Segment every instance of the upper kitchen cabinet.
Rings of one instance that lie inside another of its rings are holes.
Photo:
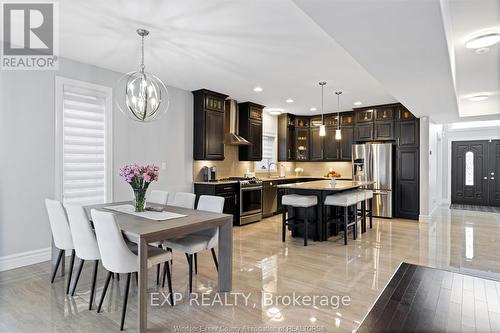
[[[295,139],[295,116],[291,114],[281,114],[278,118],[278,161],[294,161],[296,156]]]
[[[371,122],[367,122],[365,123],[357,123],[356,127],[355,128],[355,140],[358,141],[369,141],[373,140],[374,136],[374,124]]]
[[[339,153],[339,160],[344,161],[351,161],[352,159],[352,146],[354,142],[354,127],[344,126],[346,127],[341,127],[341,139],[339,143],[340,148]]]
[[[395,116],[395,112],[393,107],[379,107],[374,110],[374,140],[394,140],[395,136],[394,123]]]
[[[355,113],[353,112],[342,112],[340,116],[341,126],[354,126],[355,122]]]
[[[262,133],[263,129],[262,118],[262,114],[264,106],[250,102],[239,103],[239,135],[249,141],[251,145],[241,146],[239,148],[239,161],[262,161]]]
[[[398,108],[398,119],[396,122],[397,147],[412,147],[416,148],[419,147],[419,119],[414,116],[412,113],[402,106]]]
[[[309,160],[310,156],[310,128],[309,130],[310,122],[310,117],[303,117],[297,116],[295,119],[295,141],[296,155],[295,157],[297,161],[305,161]]]
[[[310,155],[309,159],[312,161],[319,161],[323,160],[324,156],[323,157],[324,142],[323,137],[319,136],[319,131],[320,129],[318,124],[317,126],[311,127],[310,130]]]
[[[194,139],[193,158],[196,160],[224,160],[224,139],[225,99],[229,96],[204,89],[193,91],[194,99]]]

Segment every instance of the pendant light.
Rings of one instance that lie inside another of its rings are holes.
[[[118,81],[115,87],[115,103],[123,114],[136,121],[143,122],[151,122],[159,119],[167,110],[169,106],[169,97],[167,89],[165,85],[159,78],[152,74],[145,71],[144,58],[144,37],[149,36],[149,31],[145,29],[137,29],[136,32],[141,38],[141,63],[138,71],[129,72],[121,77]]]
[[[326,134],[326,129],[324,123],[323,117],[324,111],[324,87],[327,83],[326,81],[322,81],[318,83],[321,87],[321,124],[319,130],[319,135],[320,137],[324,137]]]
[[[336,140],[340,140],[342,139],[340,125],[340,96],[342,93],[342,91],[336,91],[335,94],[337,95],[338,117],[338,122],[337,120],[338,125],[336,130],[335,131],[335,138]]]

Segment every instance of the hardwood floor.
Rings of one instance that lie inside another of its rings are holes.
[[[252,327],[316,326],[325,331],[352,331],[357,329],[402,261],[497,279],[500,275],[500,214],[442,209],[427,223],[404,220],[374,219],[374,227],[354,241],[350,238],[348,246],[343,245],[342,234],[325,242],[310,242],[305,248],[301,239],[292,239],[288,234],[286,243],[281,242],[280,215],[247,226],[234,228],[233,292],[251,293],[247,306],[240,300],[239,305],[217,306],[190,305],[186,295],[188,284],[187,264],[184,254],[175,253],[172,278],[174,291],[183,293],[183,299],[174,306],[153,306],[148,309],[148,328],[154,332],[181,332],[189,326],[193,332],[198,327],[219,327],[214,331],[222,331],[222,327],[232,331],[243,326]],[[50,264],[47,262],[0,273],[0,332],[78,332],[119,331],[121,298],[126,279],[112,280],[103,308],[103,313],[88,310],[92,266],[86,266],[81,276],[75,297],[66,296],[63,278],[58,276],[54,284],[50,284]],[[466,306],[459,307],[450,303],[448,310],[451,316],[461,315],[463,325],[484,315],[484,304],[475,302],[468,291],[476,280],[447,280],[442,283],[452,284],[449,297]],[[349,296],[351,301],[349,305],[333,306],[312,306],[277,303],[270,305],[264,304],[263,293],[270,293],[275,296],[290,296],[293,292],[302,295]],[[217,287],[217,274],[209,251],[198,256],[198,275],[195,276],[193,290],[198,293],[207,293],[213,301]],[[500,305],[499,301],[500,283],[492,282],[477,290],[487,299],[489,319],[500,323]],[[136,285],[132,283],[125,327],[126,331],[136,331]],[[100,298],[106,271],[99,267],[96,298]],[[156,291],[155,282],[156,275],[153,268],[148,275],[150,292]],[[474,303],[462,302],[470,298]]]
[[[367,316],[358,330],[359,333],[373,332],[500,332],[500,314],[498,306],[500,302],[500,283],[490,280],[433,268],[402,263]]]

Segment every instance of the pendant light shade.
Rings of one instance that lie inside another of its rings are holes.
[[[136,31],[142,40],[142,44],[141,63],[139,71],[130,72],[124,75],[120,78],[115,86],[115,103],[122,113],[126,115],[133,120],[141,122],[149,122],[157,120],[166,112],[169,106],[169,95],[166,86],[159,78],[152,74],[145,71],[144,58],[144,39],[150,32],[142,28]]]
[[[326,128],[324,124],[322,124],[321,126],[320,124],[319,131],[319,136],[325,136],[326,134]]]
[[[340,129],[336,129],[335,132],[335,139],[337,140],[341,140],[342,138],[341,134],[341,130]]]
[[[324,137],[326,134],[326,129],[324,123],[323,117],[324,109],[324,87],[327,83],[326,81],[322,81],[318,83],[321,87],[321,124],[319,130],[319,135],[320,137]]]
[[[335,132],[335,139],[337,140],[341,140],[342,138],[342,136],[340,126],[340,120],[341,122],[340,115],[340,96],[342,93],[342,91],[336,91],[335,94],[337,95],[338,119],[337,124],[338,124],[337,128]]]

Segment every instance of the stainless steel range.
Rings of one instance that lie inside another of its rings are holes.
[[[262,219],[262,181],[256,178],[235,177],[231,177],[227,180],[237,180],[239,183],[239,202],[240,210],[239,225],[242,225],[258,221]]]

